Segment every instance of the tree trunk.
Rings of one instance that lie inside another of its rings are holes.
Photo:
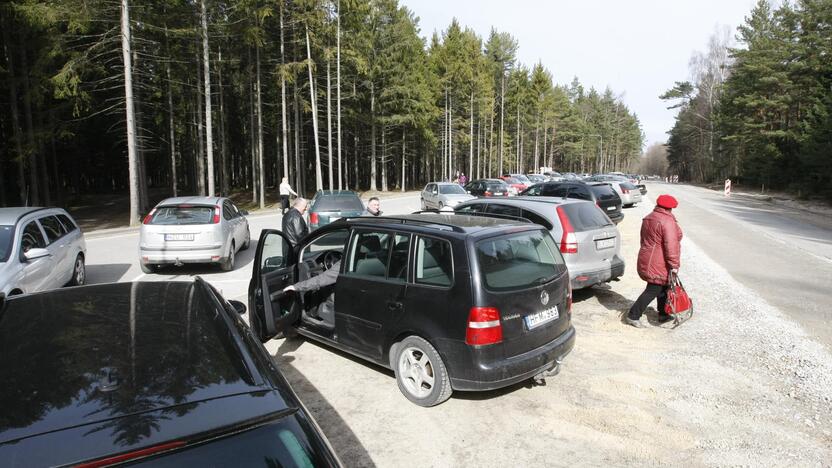
[[[222,76],[222,71],[223,65],[221,48],[218,48],[218,55],[217,67],[218,83],[219,109],[219,125],[220,147],[220,190],[223,196],[230,196],[230,191],[229,180],[228,147],[227,142],[228,138],[227,129],[227,121],[225,116],[224,95],[224,90]]]
[[[388,191],[387,178],[387,173],[386,169],[387,165],[386,148],[385,138],[386,132],[386,126],[381,124],[381,157],[380,161],[381,165],[381,183],[382,185],[381,189],[384,193]]]
[[[538,112],[535,127],[534,155],[534,163],[533,172],[537,172],[540,166],[539,161],[539,132],[540,112]]]
[[[281,96],[281,121],[283,160],[283,177],[289,178],[289,166],[288,143],[287,114],[286,93],[285,70],[284,34],[283,11],[283,2],[281,2],[279,14],[280,38],[280,44],[281,66],[280,70]]]
[[[341,13],[340,4],[340,0],[337,0],[337,7],[338,14],[337,19],[337,27],[336,42],[337,46],[336,71],[336,102],[337,111],[337,148],[338,170],[338,190],[342,189],[342,173],[341,150],[342,137],[341,120],[341,98],[340,47],[340,17]]]
[[[212,127],[212,112],[211,97],[210,74],[210,64],[207,21],[207,13],[205,0],[200,0],[201,10],[202,37],[203,51],[203,57],[204,73],[203,71],[205,98],[205,111],[206,145],[207,173],[208,181],[208,196],[215,196],[215,190]],[[259,84],[258,86],[258,99],[259,97]],[[258,75],[258,84],[259,82],[259,73]]]
[[[197,125],[198,147],[196,165],[196,172],[195,176],[197,189],[198,194],[202,196],[206,195],[205,176],[205,149],[204,126],[203,103],[204,81],[202,75],[202,67],[198,66],[197,69]],[[198,52],[197,59],[200,59]]]
[[[447,90],[445,90],[444,112],[443,117],[443,128],[441,132],[442,140],[442,158],[441,177],[443,180],[447,178],[448,171],[447,166],[447,156],[448,152],[447,149],[448,109],[448,101]]]
[[[502,175],[504,164],[503,158],[504,136],[504,119],[505,97],[505,72],[503,72],[501,76],[501,92],[500,119],[499,152],[499,164],[497,173],[497,177]]]
[[[402,129],[402,148],[401,171],[401,193],[406,191],[406,146],[406,129]]]
[[[309,29],[307,24],[306,29],[307,67],[308,71],[310,91],[310,102],[312,110],[313,136],[315,152],[315,164],[316,186],[316,190],[323,190],[322,172],[319,143],[318,139],[319,135],[318,124],[317,103],[315,89],[312,72],[312,62],[309,35]]]
[[[376,180],[376,136],[375,102],[374,86],[371,83],[370,88],[370,94],[371,98],[370,107],[371,129],[371,139],[370,143],[371,147],[371,156],[370,187],[371,191],[377,191]]]
[[[22,144],[23,135],[21,130],[18,106],[17,85],[13,56],[10,50],[10,41],[9,32],[10,26],[4,17],[3,22],[0,24],[2,31],[4,51],[7,62],[8,72],[10,80],[9,85],[9,99],[12,121],[13,136],[17,158],[18,180],[18,189],[21,205],[28,206],[28,202],[25,173],[25,159]]]
[[[295,185],[296,191],[300,194],[304,194],[305,190],[304,175],[301,168],[300,135],[300,109],[297,83],[294,84],[293,91],[294,132],[295,176]]]
[[[328,187],[331,191],[334,189],[333,182],[333,168],[332,135],[331,106],[331,84],[330,63],[327,59],[326,73],[327,87],[326,100],[327,98],[327,142],[328,164]]]
[[[449,96],[448,113],[448,144],[449,156],[448,160],[449,174],[449,179],[452,180],[454,175],[455,167],[453,157],[453,128],[452,124],[453,120],[453,105],[452,96]]]
[[[40,192],[40,171],[38,163],[38,153],[35,140],[31,101],[31,92],[29,84],[29,71],[25,44],[20,45],[23,90],[24,116],[26,128],[27,148],[29,158],[31,197],[32,203],[35,207],[41,204]]]
[[[176,154],[175,137],[174,116],[172,90],[171,79],[170,60],[166,64],[167,88],[167,96],[169,124],[169,147],[171,170],[170,180],[171,182],[172,193],[174,197],[178,196],[177,183],[177,173]],[[168,48],[168,54],[170,58],[169,46]]]
[[[473,115],[474,103],[474,93],[472,89],[470,97],[470,104],[469,117],[470,121],[469,140],[469,153],[468,176],[470,177],[473,173],[474,151],[474,135],[473,131],[474,127],[474,119]]]
[[[264,165],[263,131],[262,108],[261,86],[260,69],[260,48],[258,45],[255,50],[256,54],[256,100],[257,128],[258,180],[259,202],[259,206],[262,210],[265,206],[264,183]]]
[[[128,154],[128,164],[130,203],[130,226],[138,225],[139,221],[138,204],[139,200],[138,193],[137,165],[134,112],[133,104],[131,38],[128,0],[121,0],[121,37],[124,72],[124,79],[126,110],[126,122]]]
[[[492,158],[493,160],[494,130],[494,122],[495,112],[492,111],[490,116],[489,135],[489,146],[487,160],[487,172],[483,175],[486,177],[491,177],[493,173]]]

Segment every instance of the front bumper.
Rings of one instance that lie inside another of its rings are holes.
[[[487,366],[474,363],[476,378],[472,379],[465,379],[450,377],[452,389],[460,391],[486,391],[506,387],[533,377],[556,366],[574,347],[576,334],[574,327],[570,326],[567,330],[555,339],[537,348],[522,354],[505,359],[495,365]]]
[[[624,274],[625,268],[625,262],[622,260],[611,263],[609,267],[601,269],[589,271],[578,271],[572,272],[570,269],[570,281],[573,290],[587,288],[596,284],[608,282],[620,277]]]

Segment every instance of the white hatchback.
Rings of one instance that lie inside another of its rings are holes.
[[[66,285],[83,285],[86,279],[85,261],[86,247],[84,236],[77,224],[65,210],[58,208],[17,207],[19,208],[0,208],[0,295],[8,296],[54,289]]]
[[[230,199],[219,197],[179,197],[163,200],[146,216],[140,230],[139,253],[142,272],[151,273],[164,264],[180,266],[187,263],[208,263],[219,264],[224,271],[233,270],[237,251],[248,249],[250,242],[250,231],[245,210],[239,210]]]

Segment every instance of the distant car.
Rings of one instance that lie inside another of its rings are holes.
[[[549,177],[546,176],[541,174],[527,174],[526,176],[530,181],[532,184],[537,183],[545,182],[549,180]]]
[[[319,190],[315,194],[310,203],[307,213],[309,228],[312,231],[344,217],[351,217],[360,216],[365,212],[365,208],[357,193],[353,191],[343,190]]]
[[[207,197],[191,196],[165,199],[153,208],[144,219],[140,230],[139,253],[141,269],[145,273],[154,273],[162,266],[194,263],[219,264],[224,271],[234,270],[236,252],[249,248],[250,242],[250,228],[246,218],[248,211],[239,210],[230,199],[219,197]]]
[[[602,182],[598,183],[588,183],[576,180],[557,182],[549,182],[532,186],[520,194],[527,196],[541,196],[579,199],[595,202],[616,225],[624,219],[621,199],[609,183]]]
[[[10,296],[58,288],[65,285],[83,285],[86,280],[85,260],[86,254],[86,246],[84,236],[77,224],[65,210],[58,208],[21,207],[19,208],[0,208],[0,296]]]
[[[540,225],[549,230],[552,236],[559,244],[559,248],[568,266],[572,289],[579,289],[611,281],[623,275],[625,268],[625,262],[620,252],[621,244],[621,236],[615,225],[598,206],[591,202],[566,198],[518,196],[505,199],[479,199],[457,205],[456,212],[461,214],[486,213],[497,215],[520,217]]]
[[[504,176],[500,178],[509,186],[510,190],[509,195],[516,195],[523,191],[531,185],[531,182],[526,183],[522,181],[517,178],[510,176]]]
[[[628,181],[609,181],[610,185],[615,189],[622,201],[623,207],[632,207],[641,202],[642,200],[641,192],[637,186]]]
[[[509,186],[503,181],[499,179],[480,179],[469,183],[463,188],[470,194],[475,196],[490,197],[502,197],[509,196]]]
[[[443,182],[428,183],[420,194],[421,206],[422,210],[433,209],[440,210],[444,207],[453,207],[462,202],[476,198],[475,196],[469,194],[463,187],[458,184]]]
[[[537,376],[543,378],[557,373],[561,361],[574,345],[575,331],[571,323],[571,295],[567,268],[555,240],[545,228],[522,220],[509,220],[483,216],[433,213],[386,217],[360,217],[339,221],[309,234],[294,247],[279,230],[263,230],[258,244],[249,290],[250,321],[258,337],[265,342],[281,332],[290,336],[295,333],[393,370],[401,393],[419,406],[434,406],[448,399],[454,390],[481,391],[505,387]],[[340,269],[334,284],[306,293],[283,293],[286,286],[321,274],[338,264]],[[353,389],[370,383],[357,377],[340,384]]]
[[[108,466],[125,463],[157,466],[339,466],[339,462],[321,430],[242,318],[245,304],[227,301],[212,287],[199,278],[194,282],[158,282],[116,283],[79,287],[1,299],[0,344],[0,407],[0,459],[4,467],[54,466]]]

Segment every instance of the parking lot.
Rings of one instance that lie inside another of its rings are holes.
[[[708,246],[687,235],[682,244],[682,277],[695,302],[696,316],[677,330],[656,326],[643,330],[622,325],[620,315],[644,288],[634,269],[641,218],[652,209],[651,199],[627,211],[620,228],[628,268],[621,281],[574,293],[573,319],[579,337],[560,374],[547,380],[545,386],[532,386],[530,382],[488,393],[456,393],[449,401],[434,408],[422,408],[409,403],[398,390],[392,372],[303,339],[271,340],[266,347],[315,417],[347,466],[460,466],[643,465],[682,463],[689,465],[813,465],[832,459],[832,365],[827,347],[809,337],[785,312],[764,301],[754,289],[737,281],[724,266],[709,256]],[[142,275],[136,261],[137,233],[122,232],[89,235],[89,282],[142,280],[187,280],[197,273],[216,285],[227,298],[245,300],[254,248],[240,254],[235,271],[224,273],[212,268],[186,267],[161,275]],[[412,196],[383,201],[386,215],[418,210],[418,198]],[[278,215],[251,215],[252,237],[263,227],[279,227]],[[650,185],[651,196],[664,187]]]

